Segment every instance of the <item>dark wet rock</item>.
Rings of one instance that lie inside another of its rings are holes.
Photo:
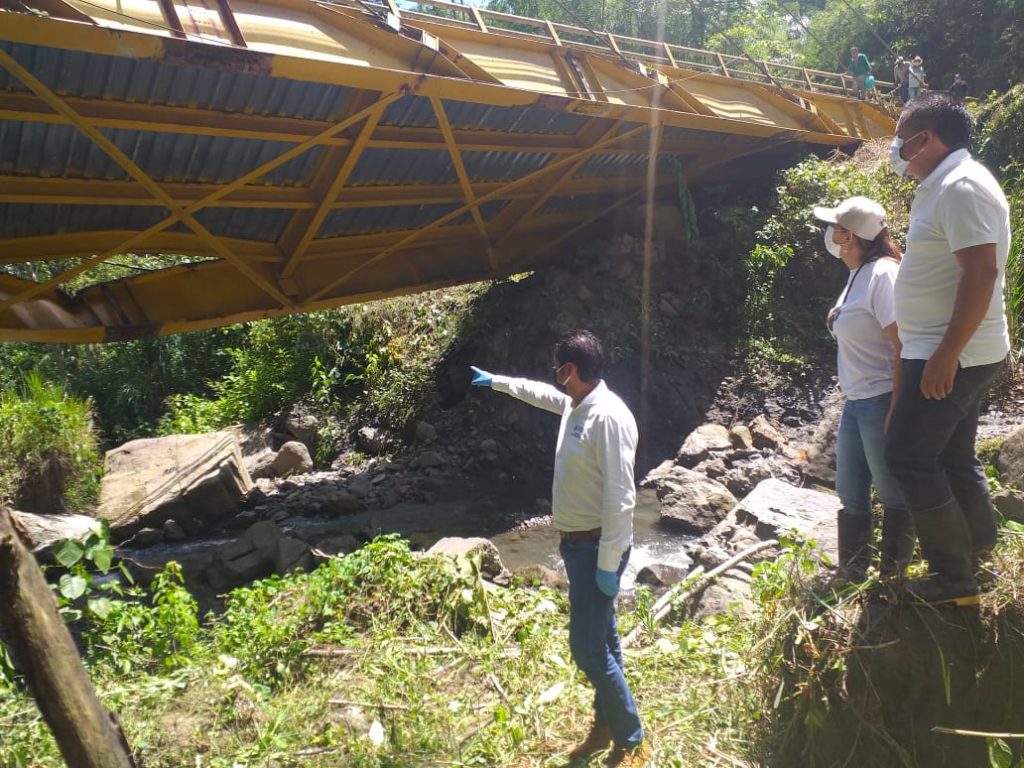
[[[387,441],[385,433],[381,430],[368,426],[364,426],[357,431],[355,439],[357,448],[362,452],[374,456],[383,453],[386,448]]]
[[[296,404],[288,411],[283,420],[284,430],[298,441],[304,444],[310,452],[315,452],[320,442],[320,426],[323,420],[306,407],[300,404]]]
[[[418,442],[430,442],[437,438],[437,429],[431,424],[425,421],[420,421],[416,423],[415,432],[415,437]]]
[[[309,548],[304,542],[294,538],[281,538],[278,543],[274,563],[274,571],[279,574],[285,574],[296,569],[301,569],[308,572],[314,567],[314,558]]]
[[[164,535],[162,530],[147,527],[139,529],[126,544],[131,547],[138,548],[150,546],[163,541]]]
[[[635,582],[655,587],[665,587],[672,586],[686,577],[687,571],[683,568],[657,563],[643,567],[637,574]]]
[[[278,526],[269,521],[261,521],[250,526],[240,538],[235,541],[227,543],[217,550],[206,572],[206,578],[212,587],[218,591],[231,588],[269,575],[274,568],[282,535]]]
[[[446,460],[440,452],[434,451],[425,451],[416,458],[416,465],[421,468],[427,468],[440,467],[447,464]]]
[[[181,524],[172,519],[165,521],[163,528],[163,537],[165,541],[172,542],[179,542],[187,539],[187,535]]]

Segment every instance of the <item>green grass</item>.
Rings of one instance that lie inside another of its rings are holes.
[[[102,464],[102,457],[93,423],[92,404],[90,400],[67,395],[61,384],[45,381],[37,372],[25,374],[20,385],[0,391],[0,502],[16,496],[19,486],[32,476],[38,474],[46,461],[56,461],[66,482],[65,498],[71,510],[83,509],[96,501]]]

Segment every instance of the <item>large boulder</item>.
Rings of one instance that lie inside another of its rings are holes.
[[[831,486],[836,480],[836,444],[839,425],[845,400],[841,393],[837,390],[829,396],[820,419],[813,434],[810,445],[807,450],[807,461],[803,468],[804,475],[812,479]]]
[[[488,539],[480,537],[446,537],[439,540],[428,550],[427,554],[436,555],[446,555],[454,557],[479,555],[481,559],[481,573],[486,577],[493,579],[499,577],[506,576],[508,572],[501,560],[499,551],[495,544]]]
[[[736,504],[736,499],[725,486],[700,473],[678,465],[671,461],[666,461],[653,470],[642,482],[642,487],[655,490],[661,505],[661,521],[666,524],[693,533],[704,533],[720,522]]]
[[[691,432],[684,442],[677,455],[677,460],[686,466],[691,467],[707,458],[711,451],[726,450],[731,447],[731,440],[729,431],[726,427],[713,423],[706,423]]]
[[[758,416],[750,423],[748,427],[752,437],[753,447],[758,448],[778,449],[787,441],[784,435],[763,414]]]
[[[48,557],[57,543],[64,539],[74,539],[83,542],[92,532],[100,530],[100,523],[94,517],[71,514],[53,514],[41,515],[11,510],[13,521],[25,544],[40,560]]]
[[[271,476],[284,477],[295,474],[304,474],[313,470],[313,462],[305,444],[298,441],[289,441],[284,444],[278,452],[270,466]]]
[[[1001,476],[1001,480],[1004,484],[1024,489],[1024,428],[1020,428],[1008,436],[1000,446],[996,464]]]
[[[206,579],[215,590],[223,591],[271,574],[278,563],[279,548],[283,538],[278,526],[269,521],[261,521],[250,526],[240,538],[224,545],[216,552],[206,572]],[[294,553],[288,552],[283,559],[290,557]]]
[[[243,462],[235,434],[226,431],[197,435],[180,435],[134,440],[107,453],[97,516],[109,522],[113,538],[118,541],[128,538],[143,527],[160,528],[165,521],[172,518],[182,524],[194,518],[208,525],[238,513],[246,494],[252,489],[252,482]]]
[[[74,473],[68,457],[52,453],[44,457],[34,472],[26,473],[18,485],[13,500],[14,507],[38,514],[65,514],[69,511],[65,503],[64,496],[69,477]]]

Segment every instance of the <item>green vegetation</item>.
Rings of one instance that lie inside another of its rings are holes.
[[[790,377],[811,367],[814,362],[834,356],[834,347],[823,322],[848,273],[825,251],[822,239],[824,227],[812,217],[816,205],[833,205],[848,197],[860,194],[878,200],[887,210],[894,235],[901,240],[906,227],[912,184],[895,176],[883,160],[882,142],[864,147],[853,160],[842,157],[824,160],[811,157],[782,173],[782,184],[777,191],[777,207],[764,225],[747,262],[748,272],[745,312],[747,357],[753,370],[765,373],[774,371]]]
[[[46,381],[37,372],[24,375],[20,385],[0,390],[0,468],[0,503],[17,498],[27,481],[43,475],[63,483],[65,500],[73,508],[84,508],[96,500],[102,459],[93,425],[92,404],[89,399],[69,396],[60,384]]]
[[[173,562],[155,578],[147,596],[128,582],[114,589],[94,575],[112,570],[101,536],[61,555],[85,581],[80,590],[57,586],[66,615],[86,647],[86,663],[105,703],[116,712],[141,762],[148,766],[366,766],[404,768],[441,763],[456,766],[559,766],[589,725],[592,692],[570,661],[565,594],[545,588],[484,589],[478,559],[417,555],[400,539],[384,536],[347,557],[332,559],[309,574],[274,577],[230,593],[223,613],[197,624],[194,602],[180,584],[180,571]],[[633,609],[621,611],[621,633],[643,626],[641,642],[626,652],[628,672],[660,766],[779,764],[776,757],[794,749],[811,757],[799,764],[824,765],[834,735],[826,725],[859,719],[861,736],[872,749],[890,748],[877,709],[858,709],[845,688],[847,655],[860,643],[850,622],[885,590],[874,581],[835,595],[806,544],[787,540],[779,558],[755,566],[752,591],[759,610],[753,621],[723,614],[699,624],[673,616],[659,624],[652,620],[650,592],[639,589]],[[56,746],[8,664],[0,663],[0,721],[5,724],[0,766],[60,766]],[[996,556],[999,567],[1011,576],[986,595],[985,621],[1019,635],[1024,537],[1008,523]],[[1004,742],[992,741],[993,755],[1012,754]]]

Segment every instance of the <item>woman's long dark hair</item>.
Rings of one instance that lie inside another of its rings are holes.
[[[854,234],[862,250],[862,265],[883,258],[891,258],[897,262],[901,262],[902,254],[892,237],[889,228],[885,227],[873,240],[867,240]]]

